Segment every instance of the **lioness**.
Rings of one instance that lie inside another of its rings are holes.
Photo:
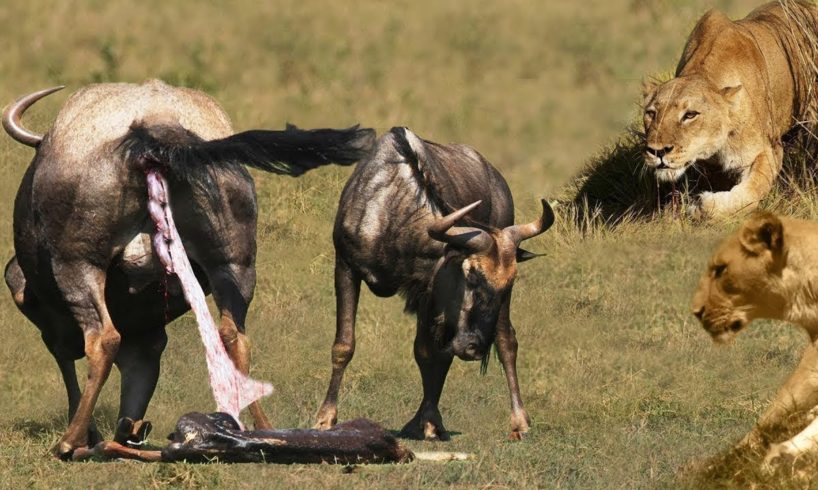
[[[818,59],[818,11],[814,5],[790,0],[764,4],[740,21],[732,21],[720,11],[711,10],[701,18],[688,39],[676,71],[676,78],[661,84],[647,82],[644,88],[645,163],[655,170],[657,180],[671,182],[679,180],[686,170],[698,162],[706,162],[738,177],[738,183],[727,192],[702,192],[696,205],[691,210],[694,215],[709,217],[753,209],[769,192],[782,166],[783,152],[781,139],[795,124],[809,119],[815,98],[815,64]]]
[[[738,232],[725,239],[712,257],[695,293],[692,307],[693,313],[716,342],[730,341],[754,319],[763,318],[786,320],[802,327],[809,335],[810,341],[797,368],[780,389],[769,407],[740,445],[761,448],[767,445],[769,437],[795,417],[802,417],[818,406],[818,223],[782,217],[764,211],[749,219]],[[768,462],[784,453],[794,456],[818,449],[818,418],[800,433],[783,443],[770,445],[766,458]]]

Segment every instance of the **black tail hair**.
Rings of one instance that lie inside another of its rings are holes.
[[[119,147],[129,161],[144,160],[151,161],[167,168],[171,178],[190,180],[201,175],[202,167],[234,167],[244,165],[272,173],[298,176],[314,168],[332,163],[350,165],[367,155],[374,144],[375,130],[356,126],[345,129],[324,129],[302,130],[289,123],[284,131],[262,130],[252,130],[238,133],[222,139],[206,141],[178,125],[147,125],[136,121],[121,141]]]

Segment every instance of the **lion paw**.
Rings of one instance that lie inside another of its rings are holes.
[[[798,457],[801,453],[798,449],[788,442],[782,442],[784,443],[772,444],[765,457],[762,464],[762,469],[768,472],[773,472],[775,467],[788,459],[791,461]]]
[[[727,194],[723,192],[715,193],[706,191],[699,194],[697,203],[690,205],[687,211],[690,217],[697,220],[708,219],[718,214],[720,209],[722,206],[721,202],[724,199],[719,197],[719,194]]]

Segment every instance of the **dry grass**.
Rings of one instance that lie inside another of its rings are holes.
[[[530,0],[459,2],[408,1],[351,3],[308,0],[275,2],[141,2],[77,0],[51,4],[36,0],[0,3],[5,48],[0,56],[0,102],[49,84],[66,83],[73,89],[95,79],[136,81],[153,76],[206,89],[224,104],[239,128],[280,127],[288,120],[304,127],[341,126],[360,121],[381,130],[403,124],[434,140],[470,142],[500,168],[511,184],[521,220],[536,215],[538,196],[552,197],[594,154],[629,159],[627,138],[615,153],[600,150],[632,122],[641,77],[671,68],[692,25],[710,3],[704,0],[541,2]],[[492,362],[485,378],[478,375],[479,364],[455,362],[442,401],[443,414],[456,437],[445,445],[410,442],[411,448],[475,452],[472,462],[377,467],[350,474],[329,466],[67,464],[51,461],[45,454],[65,426],[65,397],[57,369],[33,328],[16,311],[8,295],[0,300],[0,462],[0,482],[7,487],[164,487],[347,486],[656,487],[730,485],[731,474],[700,472],[699,461],[722,453],[749,429],[796,358],[804,339],[796,329],[760,321],[730,349],[714,348],[687,312],[689,296],[711,247],[736,222],[695,227],[668,214],[650,223],[627,219],[617,227],[591,227],[580,233],[566,206],[559,224],[529,247],[548,255],[522,266],[512,310],[521,345],[519,365],[523,396],[535,423],[530,437],[522,443],[504,442],[508,413],[505,384],[498,363]],[[263,403],[278,426],[309,426],[326,388],[334,320],[330,229],[337,199],[349,170],[331,167],[294,180],[259,175],[259,283],[248,326],[254,345],[254,377],[274,381],[277,392]],[[341,394],[341,418],[366,416],[396,430],[409,418],[420,398],[419,378],[411,354],[414,319],[402,314],[400,299],[380,300],[366,292],[359,312],[358,347]],[[182,412],[212,408],[200,344],[189,316],[172,325],[159,387],[149,410],[158,445]],[[0,167],[3,171],[0,248],[10,256],[13,195],[32,152],[0,138]],[[116,411],[118,378],[113,374],[96,410],[103,431],[110,435]],[[36,108],[26,124],[46,129],[60,103],[60,95]],[[716,1],[733,15],[744,15],[754,1]],[[818,217],[807,188],[796,214]],[[783,209],[794,200],[780,192],[776,207]],[[779,482],[754,473],[748,481]]]

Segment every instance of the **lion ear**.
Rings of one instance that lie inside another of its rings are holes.
[[[737,94],[742,90],[743,86],[740,84],[735,86],[729,87],[725,87],[720,90],[721,95],[729,102],[733,102]]]
[[[749,219],[743,226],[739,236],[742,247],[748,252],[754,255],[759,255],[768,249],[775,255],[779,254],[783,248],[783,226],[778,216],[768,212],[759,212]]]
[[[647,99],[655,90],[659,85],[659,82],[655,78],[642,79],[642,95],[644,99]]]

